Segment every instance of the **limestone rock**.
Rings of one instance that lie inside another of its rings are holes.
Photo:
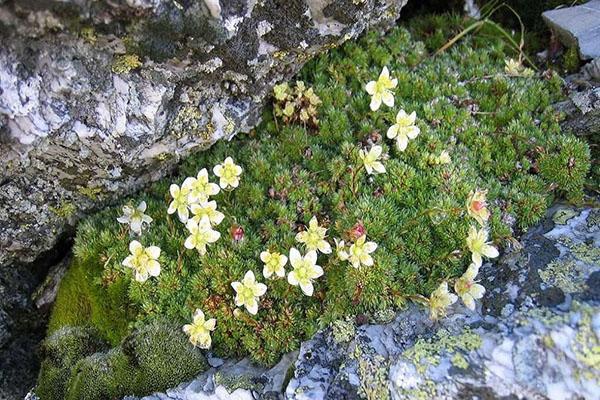
[[[248,131],[257,124],[261,107],[275,83],[290,78],[311,57],[356,36],[369,27],[384,29],[396,20],[406,0],[331,0],[327,1],[241,0],[119,0],[103,2],[88,0],[25,0],[0,2],[0,123],[0,269],[10,264],[30,262],[55,245],[61,236],[70,231],[78,219],[88,211],[118,199],[167,174],[179,160],[193,152],[205,149],[219,139],[229,139],[238,132]]]
[[[579,50],[580,58],[584,60],[592,59],[596,57],[600,57],[600,0],[591,0],[586,3],[572,7],[561,8],[544,12],[542,16],[545,21],[549,26],[559,37],[564,44],[569,47],[577,47]]]

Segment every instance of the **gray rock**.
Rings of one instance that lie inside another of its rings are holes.
[[[600,130],[600,86],[598,86],[580,91],[572,90],[569,95],[569,100],[556,104],[555,107],[558,111],[564,112],[566,116],[565,120],[561,123],[562,130],[570,131],[574,134],[587,139],[592,145],[599,142]]]
[[[579,50],[580,58],[584,60],[592,59],[596,57],[600,57],[600,0],[592,0],[584,4],[572,7],[569,7],[546,11],[542,15],[543,19],[548,25],[559,37],[564,44],[569,47],[577,47]]]
[[[55,245],[61,235],[69,232],[80,217],[91,210],[116,200],[169,173],[179,160],[193,152],[205,149],[220,139],[229,139],[238,132],[248,131],[258,123],[261,107],[276,83],[290,78],[311,57],[356,36],[369,27],[380,29],[390,26],[397,18],[407,0],[310,0],[289,2],[280,0],[206,0],[202,1],[160,0],[121,0],[101,2],[91,0],[35,1],[0,2],[0,5],[0,127],[0,268],[16,262],[30,262]]]
[[[460,305],[454,305],[447,318],[433,323],[423,307],[412,304],[388,322],[357,326],[350,320],[339,321],[302,344],[299,353],[286,355],[279,364],[268,372],[245,361],[212,362],[216,366],[195,380],[162,394],[147,396],[143,400],[250,399],[381,399],[386,400],[491,398],[570,400],[600,398],[600,365],[598,361],[598,349],[600,345],[600,209],[577,210],[563,206],[555,206],[547,219],[523,238],[522,246],[505,255],[495,264],[483,265],[480,282],[489,290],[478,310],[471,311]],[[282,384],[292,364],[295,370],[289,383]]]

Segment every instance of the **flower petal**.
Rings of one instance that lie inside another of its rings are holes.
[[[291,271],[288,275],[287,279],[289,284],[296,286],[298,285],[298,281],[296,276],[295,271]]]
[[[161,253],[161,249],[157,246],[150,246],[145,249],[145,250],[148,255],[153,259],[158,259]]]
[[[143,251],[143,247],[140,242],[136,241],[138,240],[134,240],[130,242],[129,247],[130,252],[135,255],[137,253],[141,253],[139,252]]]
[[[304,257],[305,260],[309,262],[313,265],[315,265],[317,261],[317,252],[313,250],[309,251],[308,251]]]
[[[291,248],[290,250],[289,261],[290,259],[290,264],[295,267],[299,264],[298,263],[302,261],[302,256],[301,256],[299,251],[295,248]]]
[[[161,270],[160,263],[155,260],[150,260],[148,263],[147,269],[149,274],[152,276],[156,277],[160,275]]]
[[[303,293],[308,296],[312,296],[314,289],[312,282],[309,281],[307,282],[300,283],[300,286]]]

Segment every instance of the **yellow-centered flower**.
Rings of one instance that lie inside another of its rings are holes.
[[[187,324],[183,326],[183,331],[187,334],[192,345],[204,349],[210,349],[212,341],[210,334],[215,328],[216,320],[213,318],[205,320],[205,315],[200,309],[196,309],[193,315],[193,320],[191,324]]]
[[[213,200],[214,201],[205,202],[198,204],[192,204],[190,208],[192,213],[194,216],[192,219],[198,222],[205,216],[210,220],[211,225],[216,226],[220,224],[224,218],[224,214],[218,211],[217,210],[217,203]]]
[[[389,128],[387,132],[387,137],[390,139],[395,139],[398,150],[403,151],[407,148],[409,140],[414,139],[420,134],[420,128],[415,125],[416,117],[416,112],[413,111],[411,114],[407,114],[402,108],[397,114],[396,119],[396,123]]]
[[[350,246],[348,259],[354,268],[358,268],[362,265],[367,266],[372,266],[374,262],[370,254],[376,250],[378,246],[375,242],[366,242],[366,235],[359,237],[356,242]]]
[[[159,276],[161,269],[159,262],[157,261],[162,250],[156,246],[143,247],[139,241],[132,240],[129,245],[130,255],[123,260],[122,265],[132,269],[135,273],[135,280],[139,282],[145,282],[149,276]]]
[[[239,183],[239,177],[242,172],[242,168],[234,163],[232,157],[227,157],[222,164],[219,164],[214,167],[213,172],[221,179],[219,184],[222,189],[226,189],[230,187],[234,188],[238,187]]]
[[[203,216],[198,222],[193,219],[188,220],[186,226],[190,234],[185,241],[184,246],[188,249],[196,249],[203,256],[206,252],[206,247],[208,244],[216,242],[220,237],[220,233],[212,229],[209,218],[207,216]]]
[[[365,89],[371,97],[370,107],[373,112],[379,109],[382,102],[390,107],[394,107],[394,96],[391,90],[396,87],[398,82],[397,79],[390,79],[389,69],[384,66],[377,81],[372,81],[368,82]]]
[[[260,253],[260,260],[264,263],[263,272],[264,277],[268,279],[274,274],[281,278],[285,276],[285,266],[288,260],[286,256],[281,254],[277,252],[264,251]]]
[[[448,291],[448,285],[446,281],[443,281],[439,286],[431,295],[429,299],[429,303],[430,315],[431,319],[436,320],[442,317],[446,316],[446,309],[457,301],[458,297]]]
[[[307,249],[316,251],[317,250],[325,254],[330,254],[332,250],[330,244],[325,240],[327,229],[319,226],[316,216],[313,216],[310,221],[308,229],[306,231],[300,232],[296,235],[296,240],[301,243],[304,243]]]
[[[474,264],[470,264],[470,265],[463,275],[456,281],[454,287],[455,291],[461,298],[466,307],[472,310],[475,310],[475,300],[482,298],[485,292],[485,288],[474,280],[479,271],[479,267]]]
[[[177,184],[172,184],[169,189],[170,194],[173,200],[171,202],[168,209],[168,214],[178,213],[178,216],[181,222],[186,223],[189,217],[189,212],[188,208],[189,204],[188,199],[190,188],[184,184],[181,188]]]
[[[482,256],[490,258],[498,257],[499,253],[497,249],[488,242],[488,230],[483,228],[479,230],[472,226],[469,229],[469,233],[466,240],[468,248],[472,253],[472,262],[479,268],[482,264]]]
[[[290,251],[289,259],[293,269],[292,271],[288,273],[288,283],[295,286],[299,285],[303,293],[308,296],[312,296],[314,289],[313,284],[313,280],[323,275],[323,270],[320,266],[316,264],[317,260],[317,255],[316,251],[310,251],[303,257],[297,249],[293,248]]]
[[[122,224],[129,224],[131,231],[137,235],[141,235],[143,229],[145,224],[149,225],[153,220],[152,218],[144,213],[146,210],[147,206],[145,201],[141,201],[137,207],[133,207],[129,205],[126,205],[122,207],[123,215],[117,218],[117,221]]]
[[[247,271],[241,282],[232,282],[231,285],[236,292],[235,303],[237,307],[245,306],[245,307],[249,313],[255,315],[258,310],[258,298],[266,293],[267,287],[265,284],[256,282],[254,274],[252,271]]]
[[[198,172],[197,178],[189,177],[184,181],[183,186],[189,187],[189,203],[203,203],[208,201],[209,197],[218,194],[220,190],[217,184],[209,182],[208,173],[205,167]]]
[[[384,165],[379,161],[381,157],[382,151],[382,146],[376,145],[371,148],[369,152],[367,152],[361,148],[358,155],[363,162],[363,164],[368,174],[381,173],[385,173],[386,171]]]
[[[487,191],[478,189],[474,191],[471,191],[468,197],[466,205],[468,215],[475,219],[481,226],[485,226],[486,223],[489,218],[490,214],[487,208],[486,197]]]

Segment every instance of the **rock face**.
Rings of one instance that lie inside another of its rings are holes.
[[[576,6],[557,9],[544,12],[542,16],[551,29],[559,36],[562,42],[569,47],[578,47],[581,59],[586,60],[592,59],[596,57],[600,57],[600,0],[591,0],[584,4]]]
[[[258,122],[261,106],[276,82],[290,78],[312,56],[356,36],[370,26],[385,28],[396,20],[406,0],[309,0],[292,2],[281,0],[117,0],[113,1],[73,0],[7,0],[0,3],[0,118],[0,266],[30,262],[54,245],[84,213],[134,191],[146,183],[166,175],[183,156],[208,147],[217,140],[230,138],[238,132],[248,131]]]
[[[254,367],[245,360],[239,362],[211,359],[212,368],[193,381],[165,393],[148,396],[143,400],[242,399],[459,399],[469,398],[552,399],[598,399],[600,391],[600,366],[599,359],[600,338],[600,209],[578,210],[556,206],[547,220],[524,237],[523,241],[497,263],[482,266],[480,282],[489,290],[476,313],[456,304],[447,318],[434,324],[422,307],[411,305],[398,315],[382,313],[371,317],[375,323],[358,326],[355,320],[338,321],[303,344],[298,354],[289,354],[270,371]]]

